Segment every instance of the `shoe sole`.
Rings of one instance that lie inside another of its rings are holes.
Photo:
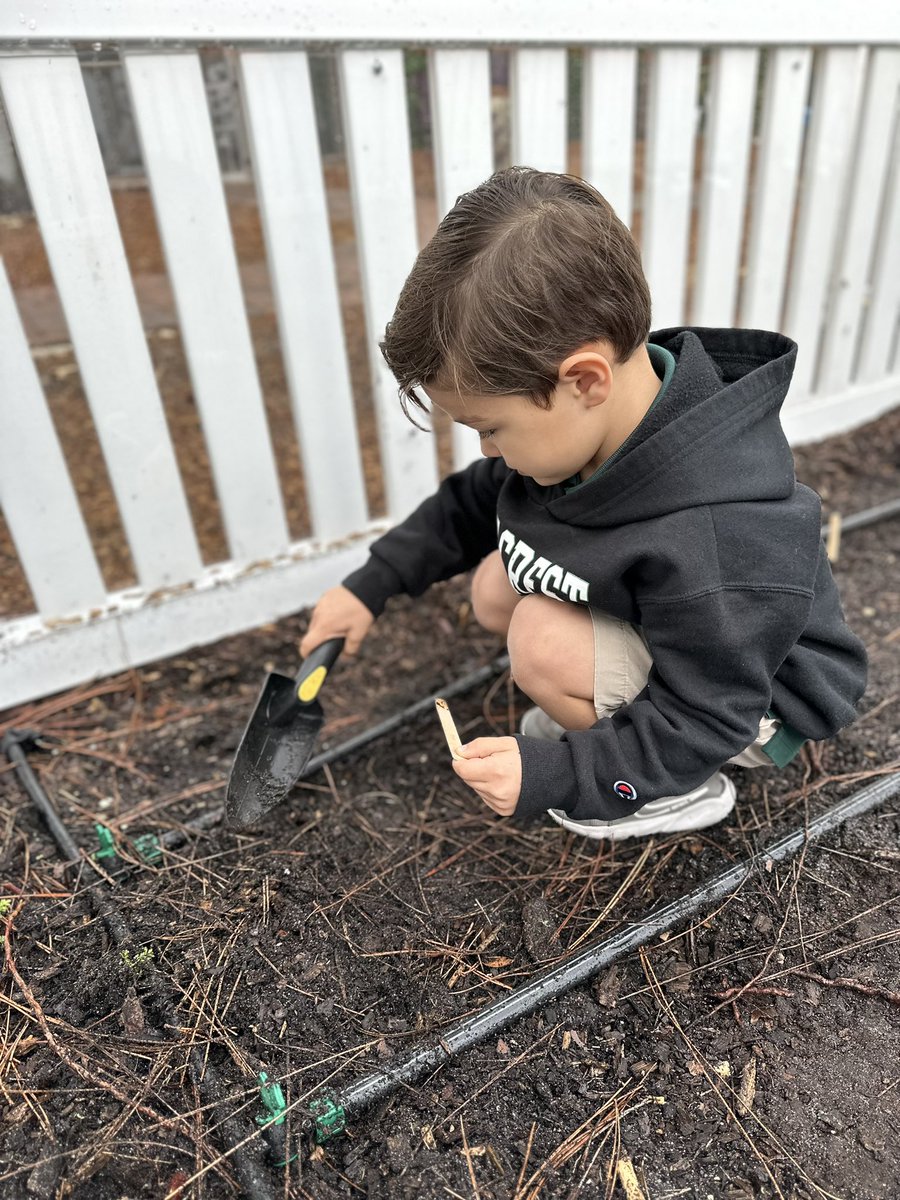
[[[519,734],[541,740],[559,740],[565,731],[563,727],[544,714],[533,716],[534,710],[530,710],[522,716],[519,725]],[[549,730],[541,727],[541,715],[546,720],[551,722]]]
[[[654,834],[683,832],[704,828],[717,823],[726,817],[734,807],[736,795],[734,784],[727,776],[723,776],[725,786],[720,793],[683,807],[668,814],[650,813],[643,817],[638,812],[613,823],[578,821],[571,819],[561,810],[548,809],[548,814],[555,822],[570,832],[595,840],[622,840],[634,837],[645,837]]]

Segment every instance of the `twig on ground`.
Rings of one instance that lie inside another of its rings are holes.
[[[655,839],[651,837],[646,843],[638,857],[632,865],[627,876],[607,903],[601,912],[567,947],[570,952],[578,946],[588,938],[616,906],[634,881],[639,878],[644,865],[656,847]]]
[[[533,1121],[531,1127],[520,1171],[513,1194],[515,1198],[519,1196],[522,1183],[530,1156],[533,1144],[537,1122]]]
[[[465,1156],[469,1174],[476,1200],[480,1200],[481,1193],[476,1179],[472,1157],[465,1129],[464,1119],[460,1117],[460,1126]]]
[[[786,988],[774,987],[765,987],[742,985],[726,988],[722,991],[709,993],[713,998],[730,1001],[740,996],[793,996],[793,992]]]
[[[77,705],[105,695],[127,691],[132,681],[129,675],[120,675],[95,685],[76,688],[46,701],[21,706],[6,715],[6,720],[0,723],[0,736],[12,728],[29,728],[41,726],[49,716],[65,711]]]
[[[758,985],[771,960],[780,948],[781,940],[791,912],[791,903],[795,895],[809,842],[805,842],[800,852],[798,859],[791,863],[791,874],[793,880],[789,900],[785,907],[784,916],[773,943],[767,952],[762,965],[754,976],[734,993],[722,1001],[705,1015],[706,1019],[727,1003],[734,1007],[736,1000],[750,988]]]
[[[797,968],[792,973],[814,981],[823,986],[847,988],[868,996],[883,999],[895,1005],[900,1005],[900,994],[878,986],[865,984],[851,978],[842,976],[834,978],[830,978],[809,970]]]
[[[622,1084],[617,1092],[561,1142],[536,1169],[523,1187],[517,1187],[513,1200],[536,1200],[547,1179],[602,1132],[609,1136],[610,1129],[629,1111],[628,1103],[643,1090],[644,1084],[640,1082],[622,1095],[626,1085]]]

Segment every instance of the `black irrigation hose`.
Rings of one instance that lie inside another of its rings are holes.
[[[841,528],[844,533],[896,515],[900,514],[900,496],[871,508],[841,519]],[[822,526],[822,536],[826,536],[828,531],[828,524]]]
[[[22,744],[34,741],[32,733],[11,729],[2,738],[0,748],[12,763],[22,785],[43,817],[59,849],[70,863],[78,864],[82,878],[95,885],[104,879],[82,855],[29,764]],[[222,1114],[221,1125],[224,1138],[233,1149],[229,1155],[242,1188],[242,1195],[254,1200],[276,1200],[269,1169],[241,1144],[248,1141],[245,1128],[231,1114]],[[227,1088],[220,1075],[196,1046],[190,1053],[192,1073],[204,1101],[216,1111],[227,1095]],[[117,947],[124,948],[133,943],[133,938],[121,914],[113,903],[95,886],[86,889],[90,904],[106,925]],[[169,1028],[177,1028],[178,1020],[164,979],[152,963],[144,964],[145,977],[149,983],[155,1004]],[[269,1144],[275,1158],[283,1158],[283,1131],[271,1124],[264,1132],[274,1135]]]
[[[471,689],[509,667],[509,655],[502,655],[483,667],[476,670],[395,714],[346,742],[310,759],[301,778],[306,778],[324,765],[352,753],[373,741],[390,733],[423,715],[434,715],[435,700],[439,697],[450,699]]]
[[[411,1084],[465,1050],[498,1033],[516,1019],[529,1014],[579,984],[585,982],[610,963],[738,889],[756,869],[792,857],[803,844],[837,828],[847,820],[866,812],[900,792],[900,771],[882,779],[838,803],[812,821],[717,876],[689,894],[649,914],[645,920],[630,924],[609,938],[595,942],[469,1017],[453,1024],[433,1043],[412,1052],[397,1065],[370,1073],[336,1094],[323,1090],[310,1105],[308,1114],[320,1142],[341,1131],[348,1116],[352,1117],[405,1084]]]

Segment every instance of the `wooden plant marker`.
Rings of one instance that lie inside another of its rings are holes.
[[[447,702],[442,698],[436,698],[435,705],[451,755],[453,759],[460,759],[464,757],[461,752],[461,741]]]

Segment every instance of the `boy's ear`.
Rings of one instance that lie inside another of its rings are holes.
[[[613,372],[610,360],[597,349],[587,348],[576,351],[567,357],[559,367],[559,385],[572,385],[582,399],[590,405],[602,404],[608,397],[612,386]]]

